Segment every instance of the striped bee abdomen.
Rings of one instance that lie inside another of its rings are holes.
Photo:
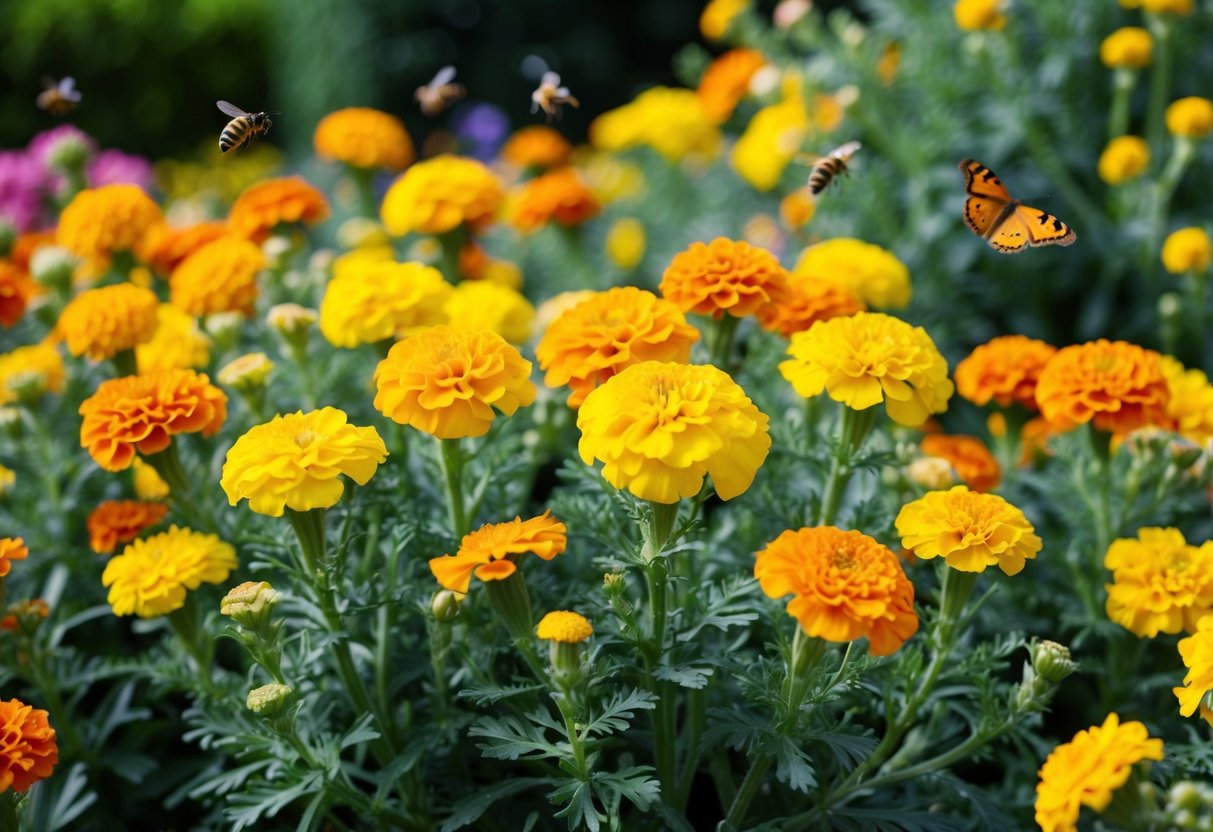
[[[238,148],[247,142],[253,130],[253,125],[248,117],[239,117],[231,120],[222,131],[219,141],[220,151],[224,153],[233,148]]]

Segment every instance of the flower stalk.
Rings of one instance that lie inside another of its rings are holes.
[[[444,474],[449,516],[452,533],[456,541],[460,541],[470,530],[463,490],[463,472],[466,461],[461,444],[461,439],[439,439],[442,464]]]
[[[838,433],[838,445],[833,456],[830,470],[822,496],[822,501],[815,525],[833,525],[844,494],[853,472],[852,462],[865,441],[875,422],[876,408],[870,407],[864,410],[855,410],[849,407],[843,407],[841,414]]]

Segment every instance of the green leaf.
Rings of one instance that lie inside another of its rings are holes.
[[[650,766],[635,766],[615,772],[594,772],[591,776],[591,782],[596,790],[608,790],[629,801],[642,811],[648,811],[651,805],[660,800],[660,783],[649,775],[655,770]]]
[[[840,766],[847,770],[851,769],[870,756],[877,744],[874,738],[870,736],[832,732],[814,733],[808,736],[807,740],[820,742],[826,745],[834,755]]]
[[[699,690],[707,686],[708,678],[715,672],[710,668],[700,668],[687,666],[681,667],[671,667],[663,665],[655,669],[654,676],[658,679],[673,682],[683,687]]]
[[[541,728],[515,717],[492,717],[486,716],[478,719],[469,729],[468,736],[485,738],[486,742],[476,744],[486,756],[494,759],[515,760],[521,759],[532,760],[565,756],[565,752],[547,740]]]
[[[456,809],[442,824],[440,832],[452,832],[475,822],[497,801],[534,787],[550,785],[554,782],[548,778],[524,778],[512,777],[494,785],[480,789],[470,796],[462,799]]]
[[[576,779],[568,779],[548,796],[553,805],[567,804],[559,811],[555,813],[555,817],[567,817],[570,830],[586,828],[593,832],[598,832],[602,821],[607,820],[607,816],[599,811],[593,802],[593,794],[589,783]]]
[[[459,691],[456,698],[470,700],[479,708],[487,708],[502,700],[521,695],[545,690],[546,686],[539,684],[517,684],[513,685],[470,685]]]
[[[636,710],[649,710],[655,707],[655,696],[649,692],[634,689],[625,693],[617,694],[603,707],[602,711],[589,721],[585,728],[585,734],[605,736],[626,730],[630,722],[634,718]]]
[[[778,780],[785,783],[792,789],[806,793],[817,784],[812,763],[810,759],[795,742],[787,738],[780,738],[777,744],[775,753],[776,765],[776,776]]]

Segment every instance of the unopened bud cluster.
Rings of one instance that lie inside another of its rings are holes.
[[[1065,646],[1049,640],[1038,640],[1029,645],[1030,659],[1024,666],[1023,679],[1013,692],[1016,710],[1026,713],[1045,710],[1058,684],[1077,669],[1077,665],[1072,659],[1069,649]]]

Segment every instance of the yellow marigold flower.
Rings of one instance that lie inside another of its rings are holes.
[[[36,294],[37,286],[25,272],[6,260],[0,259],[0,324],[7,328],[12,327],[23,316],[29,301]]]
[[[758,319],[763,328],[790,338],[794,333],[809,329],[814,323],[837,317],[848,316],[866,310],[866,305],[847,290],[835,284],[815,278],[792,274],[789,279],[787,295],[779,302],[759,308]]]
[[[516,290],[488,280],[461,282],[446,298],[442,307],[446,318],[452,326],[464,329],[494,331],[513,344],[523,344],[530,339],[536,311],[526,298]]]
[[[994,456],[979,439],[971,436],[957,435],[931,434],[924,437],[921,444],[922,452],[930,456],[943,458],[948,461],[961,480],[974,490],[980,492],[990,491],[997,487],[1001,478],[1001,468]]]
[[[4,465],[0,465],[0,499],[2,499],[10,493],[15,485],[16,479],[16,473]]]
[[[982,407],[992,401],[1005,408],[1017,403],[1030,410],[1036,410],[1036,385],[1042,369],[1058,350],[1045,342],[1019,335],[999,336],[976,348],[956,366],[954,376],[957,392],[963,398]]]
[[[1043,832],[1074,832],[1082,805],[1101,813],[1112,801],[1113,793],[1129,780],[1134,765],[1144,760],[1163,760],[1163,742],[1158,739],[1151,739],[1145,726],[1139,722],[1127,722],[1121,725],[1117,714],[1111,713],[1101,725],[1078,732],[1070,742],[1057,746],[1049,755],[1040,770],[1035,807],[1035,819]]]
[[[789,81],[784,83],[783,98],[779,103],[766,106],[755,114],[734,146],[730,157],[732,165],[738,174],[757,190],[764,192],[770,190],[778,184],[786,167],[799,152],[810,127],[809,115],[799,81],[793,76],[789,76]]]
[[[185,602],[187,590],[196,590],[202,583],[217,584],[224,582],[237,566],[235,549],[212,534],[204,534],[173,525],[166,531],[144,539],[134,541],[107,563],[102,576],[102,585],[109,587],[108,600],[115,615],[119,617],[134,614],[141,618],[159,617],[181,608]]]
[[[232,206],[228,218],[228,227],[232,233],[257,242],[264,241],[279,225],[300,223],[315,225],[327,219],[330,214],[329,204],[323,193],[297,175],[258,182],[243,191]]]
[[[593,193],[573,168],[560,168],[529,180],[522,185],[512,204],[510,222],[519,231],[532,232],[553,221],[565,227],[580,225],[598,214],[602,208]]]
[[[787,530],[756,554],[754,573],[764,593],[773,599],[793,594],[786,608],[789,615],[796,618],[805,634],[833,642],[849,642],[865,636],[869,641],[869,653],[880,657],[892,654],[918,630],[919,622],[913,606],[914,590],[894,552],[859,531],[846,531],[830,526]]]
[[[1107,585],[1107,613],[1110,619],[1141,637],[1153,638],[1160,632],[1172,634],[1182,631],[1195,632],[1201,618],[1213,612],[1213,541],[1207,541],[1199,547],[1188,544],[1177,528],[1140,528],[1137,538],[1122,538],[1113,542],[1106,553],[1104,564],[1112,573],[1113,583]]]
[[[1100,58],[1104,65],[1110,68],[1124,68],[1139,69],[1149,66],[1152,60],[1153,48],[1153,40],[1148,30],[1141,27],[1128,26],[1120,28],[1103,40],[1100,46]]]
[[[23,538],[7,538],[0,538],[0,578],[8,575],[11,569],[11,561],[27,559],[29,549],[25,546]]]
[[[180,368],[204,368],[210,361],[211,338],[201,330],[193,317],[170,304],[159,304],[157,311],[157,328],[152,338],[136,347],[137,365],[141,371]]]
[[[1198,628],[1194,634],[1178,642],[1178,649],[1184,664],[1188,671],[1184,679],[1184,686],[1171,689],[1179,701],[1181,714],[1186,717],[1192,716],[1205,702],[1206,698],[1213,689],[1213,617],[1206,617],[1198,624]]]
[[[504,580],[517,570],[517,563],[525,553],[532,553],[546,561],[564,552],[567,544],[566,526],[547,511],[543,515],[523,521],[520,516],[509,522],[485,525],[463,537],[457,554],[440,556],[429,560],[430,569],[439,584],[449,590],[467,594],[473,574],[481,581]]]
[[[1006,25],[1006,17],[1002,12],[1003,0],[957,0],[953,10],[955,21],[959,28],[969,31],[982,30],[1000,30]]]
[[[59,317],[58,330],[64,338],[69,352],[75,356],[85,355],[92,360],[103,360],[152,339],[158,325],[157,310],[159,305],[155,293],[149,289],[125,283],[84,291],[66,305]]]
[[[208,221],[181,228],[175,228],[166,224],[160,224],[149,230],[140,248],[140,257],[160,274],[168,275],[187,257],[199,248],[227,234],[227,224],[221,221]]]
[[[499,180],[485,165],[473,159],[444,154],[413,165],[389,187],[381,207],[381,216],[384,226],[391,235],[400,236],[413,232],[440,234],[462,225],[476,227],[491,221],[501,204],[503,193]]]
[[[1213,386],[1204,372],[1197,369],[1185,369],[1181,363],[1167,355],[1161,358],[1163,374],[1167,381],[1169,392],[1166,427],[1197,445],[1203,446],[1213,441]]]
[[[276,416],[268,422],[251,428],[235,442],[226,457],[220,484],[232,506],[245,498],[254,512],[276,517],[283,516],[285,506],[300,512],[333,506],[342,496],[345,487],[339,475],[345,474],[360,485],[366,484],[387,456],[386,446],[374,427],[359,427],[349,424],[346,413],[332,406],[315,411]]]
[[[266,321],[269,326],[285,336],[292,336],[305,331],[317,322],[319,316],[317,311],[295,303],[277,304],[269,309],[266,316]]]
[[[585,617],[575,612],[567,611],[554,611],[546,614],[540,621],[536,629],[536,635],[541,640],[570,644],[580,643],[589,639],[593,632],[592,624]]]
[[[643,171],[637,164],[618,158],[614,153],[597,151],[587,147],[578,150],[574,157],[579,169],[594,192],[600,203],[607,204],[623,200],[636,200],[645,194],[647,186]]]
[[[591,142],[598,150],[619,151],[640,146],[650,146],[670,162],[678,162],[691,154],[711,158],[716,155],[721,139],[720,132],[707,115],[699,98],[692,90],[663,87],[655,87],[646,90],[629,103],[600,115],[591,123],[589,131]]]
[[[909,304],[911,293],[910,274],[905,265],[892,253],[878,246],[851,238],[836,238],[808,247],[802,254],[793,270],[794,274],[817,278],[839,285],[871,307],[902,308]]]
[[[536,388],[530,380],[531,364],[511,345],[495,332],[463,329],[444,325],[430,328],[395,344],[375,371],[376,395],[373,406],[391,419],[442,439],[483,436],[495,418],[494,407],[509,417],[520,407],[530,405],[536,397]]]
[[[1168,130],[1175,136],[1190,139],[1201,139],[1213,131],[1213,103],[1208,99],[1194,96],[1180,99],[1168,106],[1165,115],[1165,119]]]
[[[699,331],[686,322],[684,315],[675,305],[648,292],[634,287],[616,287],[600,293],[593,293],[553,321],[538,344],[536,353],[541,370],[546,372],[544,383],[550,387],[570,386],[571,393],[567,401],[570,407],[578,408],[590,392],[625,368],[644,361],[689,362],[692,344],[699,339]]]
[[[64,209],[60,217],[57,233],[57,242],[79,257],[91,260],[101,260],[116,252],[136,250],[149,230],[163,222],[160,208],[139,186],[131,184],[113,184],[80,191]]]
[[[200,432],[208,438],[218,432],[226,418],[227,395],[211,384],[206,376],[187,369],[174,369],[149,372],[102,382],[95,393],[80,405],[79,411],[82,416],[81,442],[99,466],[108,471],[119,471],[130,467],[137,451],[145,455],[157,453],[169,447],[173,435]]]
[[[1210,238],[1202,227],[1189,227],[1172,232],[1164,242],[1161,254],[1162,262],[1169,273],[1182,274],[1190,272],[1199,274],[1208,271],[1213,254]]]
[[[779,210],[780,218],[784,225],[793,230],[797,230],[808,224],[815,214],[816,206],[816,201],[807,188],[799,188],[784,196],[780,202]]]
[[[711,41],[719,40],[724,37],[733,19],[747,8],[750,4],[750,0],[709,0],[702,11],[699,21],[699,28],[704,38]]]
[[[1057,352],[1046,364],[1037,381],[1036,399],[1042,415],[1059,430],[1066,430],[1091,421],[1097,429],[1115,433],[1125,433],[1143,426],[1163,423],[1169,395],[1158,354],[1123,341],[1100,340],[1066,347]]]
[[[170,495],[170,490],[155,468],[136,457],[133,462],[133,486],[136,494],[141,500],[154,501],[167,499]]]
[[[1128,8],[1142,8],[1148,12],[1159,14],[1191,15],[1194,11],[1194,5],[1193,0],[1119,0],[1122,6]]]
[[[904,546],[924,560],[942,556],[949,567],[965,572],[984,572],[987,567],[996,565],[1007,575],[1016,575],[1024,568],[1026,559],[1033,559],[1042,548],[1042,542],[1021,510],[997,495],[974,492],[961,484],[946,491],[934,491],[902,507],[896,519],[896,528]]]
[[[705,476],[710,474],[717,494],[726,501],[746,492],[770,450],[769,420],[726,373],[715,367],[645,361],[624,369],[587,395],[580,408],[576,425],[581,432],[578,448],[583,463],[591,466],[596,458],[604,463],[603,476],[615,489],[625,488],[639,498],[666,504],[700,493]]]
[[[1098,160],[1098,175],[1107,184],[1117,186],[1140,176],[1147,169],[1150,159],[1149,145],[1141,137],[1125,135],[1111,139]]]
[[[145,530],[160,523],[168,513],[168,507],[162,503],[126,500],[120,501],[108,500],[99,504],[89,515],[87,523],[91,549],[98,554],[110,554],[121,543],[129,543]]]
[[[826,391],[830,397],[855,410],[863,410],[885,401],[889,417],[899,424],[913,427],[923,424],[931,414],[945,412],[954,388],[947,376],[947,363],[925,331],[883,313],[860,312],[854,315],[815,323],[809,330],[793,334],[788,350],[792,358],[779,364],[781,373],[800,395],[808,398]]]
[[[644,225],[638,219],[631,217],[624,217],[615,221],[609,228],[605,242],[605,249],[608,257],[615,266],[624,271],[631,271],[642,261],[646,248],[646,234]]]
[[[740,101],[746,96],[752,78],[766,63],[766,59],[759,50],[745,48],[731,49],[713,60],[702,75],[696,93],[708,118],[716,124],[721,124],[727,121]]]
[[[557,168],[567,165],[572,154],[572,147],[560,133],[548,126],[542,125],[531,125],[520,129],[512,134],[502,148],[500,155],[503,161],[518,168]]]
[[[258,295],[257,276],[269,264],[258,245],[244,238],[228,235],[215,240],[201,247],[183,261],[172,273],[170,279],[171,304],[194,317],[220,312],[237,312],[249,314]]]
[[[46,710],[36,709],[14,698],[8,701],[0,701],[0,785],[0,794],[11,789],[18,793],[25,793],[31,785],[50,776],[59,759],[56,732],[48,723],[49,715]]]
[[[542,302],[539,306],[537,311],[536,328],[544,332],[562,315],[577,306],[584,301],[596,296],[598,293],[592,290],[576,290],[562,292]]]
[[[716,238],[709,244],[697,242],[675,256],[663,274],[659,288],[663,296],[684,311],[720,318],[726,313],[739,317],[757,313],[765,305],[782,302],[787,294],[788,273],[771,253],[742,241]]]
[[[321,304],[319,320],[321,333],[334,346],[350,348],[363,344],[404,337],[449,319],[443,307],[454,291],[437,269],[420,263],[399,263],[391,261],[362,260],[336,270]]]
[[[384,168],[392,170],[402,170],[416,158],[413,144],[402,121],[393,115],[372,108],[352,107],[335,111],[322,118],[314,131],[313,144],[318,157],[332,161],[338,161],[359,168]]]
[[[45,342],[17,348],[0,356],[0,406],[20,399],[28,391],[36,392],[39,397],[45,393],[59,394],[63,391],[65,380],[65,366],[58,349],[50,343]]]
[[[228,363],[218,371],[217,376],[219,382],[239,390],[250,390],[265,386],[269,375],[276,365],[264,352],[256,352],[242,355]]]

